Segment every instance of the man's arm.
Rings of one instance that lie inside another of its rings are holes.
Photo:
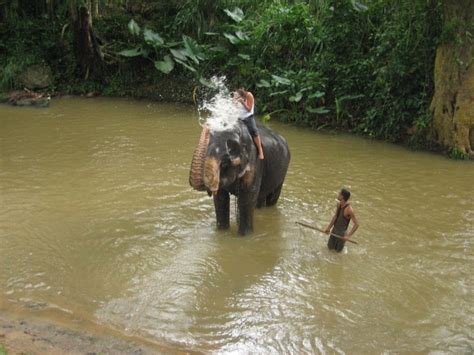
[[[334,224],[336,220],[337,215],[337,211],[338,209],[337,207],[336,212],[333,217],[331,221],[328,225],[325,230],[325,233],[328,234],[330,233],[330,230]]]
[[[353,223],[353,225],[350,232],[346,234],[344,238],[347,240],[348,239],[355,233],[359,226],[358,220],[357,219],[352,208],[352,206],[349,211],[348,210],[350,216]]]

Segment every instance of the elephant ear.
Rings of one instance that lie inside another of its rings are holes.
[[[241,154],[241,148],[239,142],[233,139],[228,139],[226,143],[227,152],[231,158],[231,159],[234,158],[239,157]]]

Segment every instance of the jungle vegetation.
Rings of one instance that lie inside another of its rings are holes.
[[[3,91],[18,88],[17,77],[28,66],[42,62],[50,67],[54,77],[52,92],[83,93],[94,91],[106,95],[146,96],[141,88],[148,87],[155,92],[168,89],[159,87],[163,81],[190,82],[193,87],[205,90],[212,75],[226,75],[230,87],[245,86],[255,93],[258,101],[258,114],[315,128],[340,129],[394,142],[410,142],[416,145],[425,145],[436,140],[430,132],[434,114],[430,107],[435,91],[435,60],[437,50],[443,43],[461,41],[472,43],[472,28],[465,25],[466,18],[457,19],[456,1],[422,0],[146,0],[0,0],[0,86]],[[468,154],[468,147],[460,154]]]

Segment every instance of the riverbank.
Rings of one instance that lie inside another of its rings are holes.
[[[0,317],[0,354],[44,354],[91,354],[98,353],[131,354],[183,353],[190,353],[187,351],[183,352],[171,347],[153,344],[137,338],[129,339],[110,334],[110,331],[104,330],[100,333],[82,329],[63,323],[29,315],[8,313],[2,310]]]

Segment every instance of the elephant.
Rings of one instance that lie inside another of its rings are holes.
[[[275,205],[279,198],[290,161],[290,151],[286,140],[281,135],[259,123],[257,124],[262,142],[265,156],[264,160],[258,159],[257,149],[245,124],[239,120],[230,130],[212,131],[208,127],[203,128],[199,142],[194,152],[190,172],[189,181],[191,186],[198,191],[207,191],[209,196],[213,196],[218,229],[228,229],[230,225],[230,194],[237,196],[238,213],[237,211],[238,231],[239,235],[246,235],[253,232],[253,212],[255,208]]]

